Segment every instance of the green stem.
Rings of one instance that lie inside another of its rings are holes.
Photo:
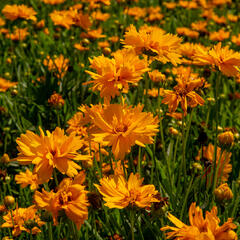
[[[141,176],[141,167],[142,163],[141,165],[142,159],[141,152],[141,148],[139,145],[138,159],[138,166],[137,167],[139,175]]]
[[[58,182],[56,170],[55,168],[53,171],[53,173],[56,186],[60,185],[58,183]]]
[[[48,227],[48,238],[49,240],[53,240],[52,227],[52,222],[49,222],[47,223]]]
[[[192,187],[193,179],[194,181],[195,174],[193,174],[191,178],[191,180],[188,187],[187,191],[184,198],[183,204],[181,209],[180,218],[180,219],[184,219],[183,218],[184,213],[188,198],[190,191]]]
[[[131,236],[132,238],[130,239],[134,240],[135,239],[134,232],[134,227],[135,217],[135,213],[134,209],[131,209],[130,212],[130,216],[131,230]]]

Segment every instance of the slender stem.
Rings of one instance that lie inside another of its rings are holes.
[[[131,236],[132,238],[130,239],[134,240],[135,239],[134,232],[134,227],[135,217],[135,213],[134,209],[131,209],[130,212],[130,216],[131,230]]]
[[[188,198],[190,191],[192,187],[193,179],[194,181],[195,174],[193,174],[191,178],[191,180],[188,187],[187,191],[184,198],[183,204],[181,209],[180,218],[180,219],[184,219],[183,218],[184,213]]]
[[[47,223],[48,227],[48,238],[49,240],[53,240],[52,227],[52,222],[49,222]]]
[[[138,159],[138,166],[137,167],[139,175],[141,176],[141,167],[142,163],[141,165],[142,159],[141,152],[141,148],[139,145]]]
[[[54,169],[53,172],[55,183],[57,187],[59,185],[57,177],[56,169]]]

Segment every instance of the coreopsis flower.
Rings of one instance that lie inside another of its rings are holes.
[[[9,211],[3,218],[5,222],[0,226],[3,228],[7,227],[8,228],[13,228],[12,233],[14,237],[16,237],[21,234],[22,230],[32,234],[36,234],[42,231],[38,228],[45,224],[45,222],[41,221],[40,217],[36,214],[37,210],[35,206],[36,205],[33,205],[27,208],[18,208],[18,207],[14,210],[9,210]],[[32,229],[29,225],[29,229],[28,227],[28,223],[31,222],[35,225],[34,226]]]
[[[56,108],[61,108],[64,104],[65,102],[61,95],[55,92],[50,96],[49,100],[48,98],[48,103],[52,106]]]
[[[84,38],[95,39],[104,38],[107,36],[103,34],[102,33],[102,28],[97,28],[99,29],[88,30],[87,33],[83,32],[80,34],[80,37]]]
[[[98,191],[103,195],[103,199],[106,203],[104,205],[110,208],[116,208],[121,209],[125,208],[130,205],[131,206],[137,206],[141,208],[150,207],[152,202],[156,202],[160,201],[156,199],[155,196],[158,192],[155,188],[155,186],[151,184],[147,185],[142,185],[144,178],[141,179],[138,174],[131,173],[127,181],[123,175],[112,175],[109,177],[105,177],[100,180],[100,185],[94,184]]]
[[[176,27],[176,32],[180,35],[186,36],[192,38],[198,38],[199,36],[199,32],[195,31],[192,30],[186,27],[178,27],[177,29]]]
[[[140,18],[144,18],[146,16],[147,12],[145,8],[138,7],[136,6],[137,7],[126,8],[124,12],[126,14],[130,16],[133,16],[135,20],[139,20]]]
[[[67,130],[65,131],[69,134],[74,133],[79,136],[84,137],[88,135],[87,131],[87,127],[85,125],[88,123],[81,112],[77,112],[67,123],[69,126]]]
[[[227,17],[229,21],[233,22],[237,22],[239,18],[238,16],[230,14],[228,14]]]
[[[229,38],[230,34],[230,32],[226,32],[222,29],[218,30],[220,31],[210,33],[209,39],[213,41],[222,41]]]
[[[40,182],[37,174],[33,172],[32,172],[28,169],[27,168],[26,172],[20,172],[19,174],[15,175],[15,180],[18,185],[19,183],[21,187],[24,188],[28,186],[29,184],[31,190],[35,190],[37,189],[39,184],[42,184],[42,182]]]
[[[207,33],[209,31],[206,29],[207,25],[207,21],[197,21],[199,22],[195,22],[191,23],[191,28],[196,31],[203,33]]]
[[[26,165],[31,163],[35,165],[34,172],[38,174],[39,181],[44,182],[48,181],[51,177],[54,168],[56,168],[63,174],[65,174],[71,177],[75,176],[81,168],[75,161],[84,160],[88,160],[91,156],[79,154],[78,150],[82,148],[83,142],[80,137],[75,135],[74,133],[69,136],[65,135],[63,130],[57,127],[52,133],[48,131],[46,136],[43,131],[39,126],[40,136],[30,131],[27,131],[26,134],[21,134],[20,138],[17,138],[18,149],[19,153],[16,159],[20,164]]]
[[[61,55],[53,59],[49,56],[48,55],[46,59],[44,59],[43,64],[48,67],[49,72],[50,71],[53,71],[58,78],[62,78],[65,75],[68,68],[69,59],[64,58],[64,57],[61,53]]]
[[[8,5],[8,3],[2,10],[3,15],[7,18],[6,19],[12,20],[12,21],[17,19],[20,18],[28,20],[32,20],[35,21],[37,20],[35,15],[37,14],[35,10],[32,8],[22,4],[20,5],[15,5],[17,4],[12,5]]]
[[[52,214],[53,219],[55,226],[58,222],[57,221],[60,211],[64,211],[67,217],[71,220],[76,224],[78,231],[81,226],[88,217],[88,208],[89,204],[87,198],[87,192],[84,185],[82,185],[85,180],[85,174],[81,171],[74,179],[66,178],[62,180],[57,189],[57,192],[48,192],[43,189],[42,188],[42,192],[36,191],[34,195],[34,200],[38,208],[46,210]]]
[[[4,26],[5,24],[5,20],[4,19],[0,17],[0,27]]]
[[[150,78],[153,82],[161,82],[161,83],[165,82],[166,78],[166,76],[157,70],[152,70],[154,71],[148,72],[148,74]]]
[[[204,101],[201,96],[197,94],[194,90],[195,89],[201,87],[203,84],[203,79],[199,78],[193,78],[194,75],[191,75],[191,68],[189,67],[185,69],[179,69],[179,73],[176,80],[178,83],[174,88],[174,90],[164,90],[164,98],[161,103],[168,104],[169,112],[175,112],[180,102],[183,111],[185,116],[187,113],[187,108],[188,106],[192,107],[192,108],[197,106],[198,105],[203,105]]]
[[[5,79],[0,77],[0,92],[5,92],[10,88],[17,85],[19,83],[15,82],[11,82]]]
[[[46,4],[55,5],[60,4],[65,2],[67,0],[40,0]]]
[[[223,16],[219,16],[214,13],[213,13],[211,17],[211,18],[215,23],[219,24],[223,24],[223,25],[227,23],[227,19]]]
[[[65,27],[66,29],[70,29],[70,28],[74,23],[73,19],[72,18],[69,14],[69,11],[65,10],[60,11],[56,10],[53,11],[53,12],[49,14],[50,17],[54,24],[55,25]]]
[[[234,136],[232,132],[233,131],[225,131],[227,132],[220,133],[217,137],[219,142],[221,146],[231,146],[233,144],[234,140]]]
[[[153,143],[153,136],[155,136],[158,131],[158,117],[153,117],[152,113],[142,112],[143,106],[139,105],[135,107],[125,105],[117,104],[112,104],[103,106],[103,111],[94,111],[94,108],[87,107],[86,110],[90,117],[93,124],[97,127],[96,132],[92,134],[93,138],[93,141],[100,143],[104,146],[112,146],[112,151],[116,159],[123,159],[126,153],[130,152],[132,146],[136,144],[145,148],[145,144],[149,144]]]
[[[196,208],[196,203],[192,203],[189,209],[189,218],[190,226],[185,224],[178,219],[174,216],[168,212],[168,218],[171,222],[175,224],[176,227],[166,226],[161,228],[161,231],[171,230],[166,234],[168,239],[189,240],[197,240],[195,239],[204,240],[237,240],[237,234],[233,231],[237,226],[233,223],[231,217],[221,226],[219,226],[220,220],[217,216],[217,208],[215,205],[210,212],[207,211],[204,219],[202,211],[198,205]]]
[[[6,34],[6,38],[8,38],[14,41],[20,41],[18,40],[22,41],[26,39],[26,38],[29,34],[28,29],[26,28],[20,29],[22,28],[19,28],[15,29],[13,33],[8,33]]]
[[[217,175],[218,179],[218,181],[222,182],[226,182],[228,180],[229,174],[232,170],[232,166],[230,163],[231,157],[231,153],[224,150],[221,155],[221,148],[217,147],[216,164],[216,168],[219,168]],[[200,150],[198,155],[196,158],[196,160],[203,160],[206,166],[205,167],[205,171],[206,171],[204,176],[208,178],[211,173],[212,169],[214,166],[214,145],[210,143],[208,146],[204,146],[202,150]],[[201,159],[200,157],[201,155]],[[220,178],[221,176],[221,180]]]
[[[116,96],[120,95],[120,91],[127,93],[129,88],[129,84],[137,85],[141,78],[143,73],[149,70],[147,63],[144,59],[140,59],[133,50],[124,49],[113,53],[113,58],[109,58],[102,56],[95,57],[90,60],[90,67],[96,70],[96,73],[90,71],[86,71],[94,79],[85,83],[86,84],[92,83],[94,84],[92,88],[93,91],[100,91],[100,96],[104,98],[108,101]]]
[[[85,47],[82,45],[78,43],[76,43],[74,44],[74,48],[75,48],[80,51],[88,51],[89,49],[89,47]]]
[[[240,34],[237,35],[235,36],[236,35],[232,36],[231,41],[238,46],[240,46]]]
[[[171,62],[174,65],[181,63],[179,48],[180,48],[181,39],[175,35],[169,34],[165,34],[163,30],[156,28],[151,31],[144,29],[140,29],[138,33],[134,25],[130,25],[129,30],[124,34],[125,39],[122,42],[126,48],[133,47],[137,54],[142,53],[148,55],[152,59],[157,60],[163,63]]]
[[[236,76],[238,73],[237,67],[240,66],[240,53],[234,51],[230,49],[229,50],[229,46],[222,47],[220,42],[211,49],[207,51],[207,50],[199,46],[197,47],[195,55],[193,58],[195,62],[195,64],[200,65],[210,65],[218,67],[218,68],[224,75],[229,76]]]
[[[222,184],[217,188],[214,190],[214,194],[215,194],[217,200],[220,201],[225,201],[229,200],[233,198],[233,194],[227,183],[224,183]]]

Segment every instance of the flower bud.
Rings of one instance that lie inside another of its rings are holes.
[[[8,164],[10,161],[9,155],[6,153],[5,152],[1,158],[1,163]]]
[[[198,171],[202,171],[202,169],[203,169],[201,164],[197,162],[194,162],[192,165],[192,167]]]
[[[221,184],[218,188],[217,187],[214,191],[215,196],[218,201],[223,201],[227,200],[226,201],[231,199],[233,198],[233,194],[231,190],[228,186],[227,183],[223,183],[225,184]]]
[[[111,54],[111,49],[107,47],[105,47],[102,51],[104,55],[108,55]]]
[[[15,198],[14,197],[9,195],[10,196],[5,196],[4,201],[4,205],[7,207],[5,208],[13,207],[13,206],[15,203]]]
[[[180,135],[179,134],[178,130],[172,127],[169,128],[169,133],[174,136]]]

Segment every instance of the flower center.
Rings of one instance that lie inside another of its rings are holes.
[[[128,126],[124,124],[120,124],[122,125],[118,125],[115,129],[116,134],[117,133],[122,132],[126,132],[128,130]]]
[[[62,191],[59,196],[59,203],[62,205],[64,205],[71,201],[72,201],[72,193],[70,192]]]

